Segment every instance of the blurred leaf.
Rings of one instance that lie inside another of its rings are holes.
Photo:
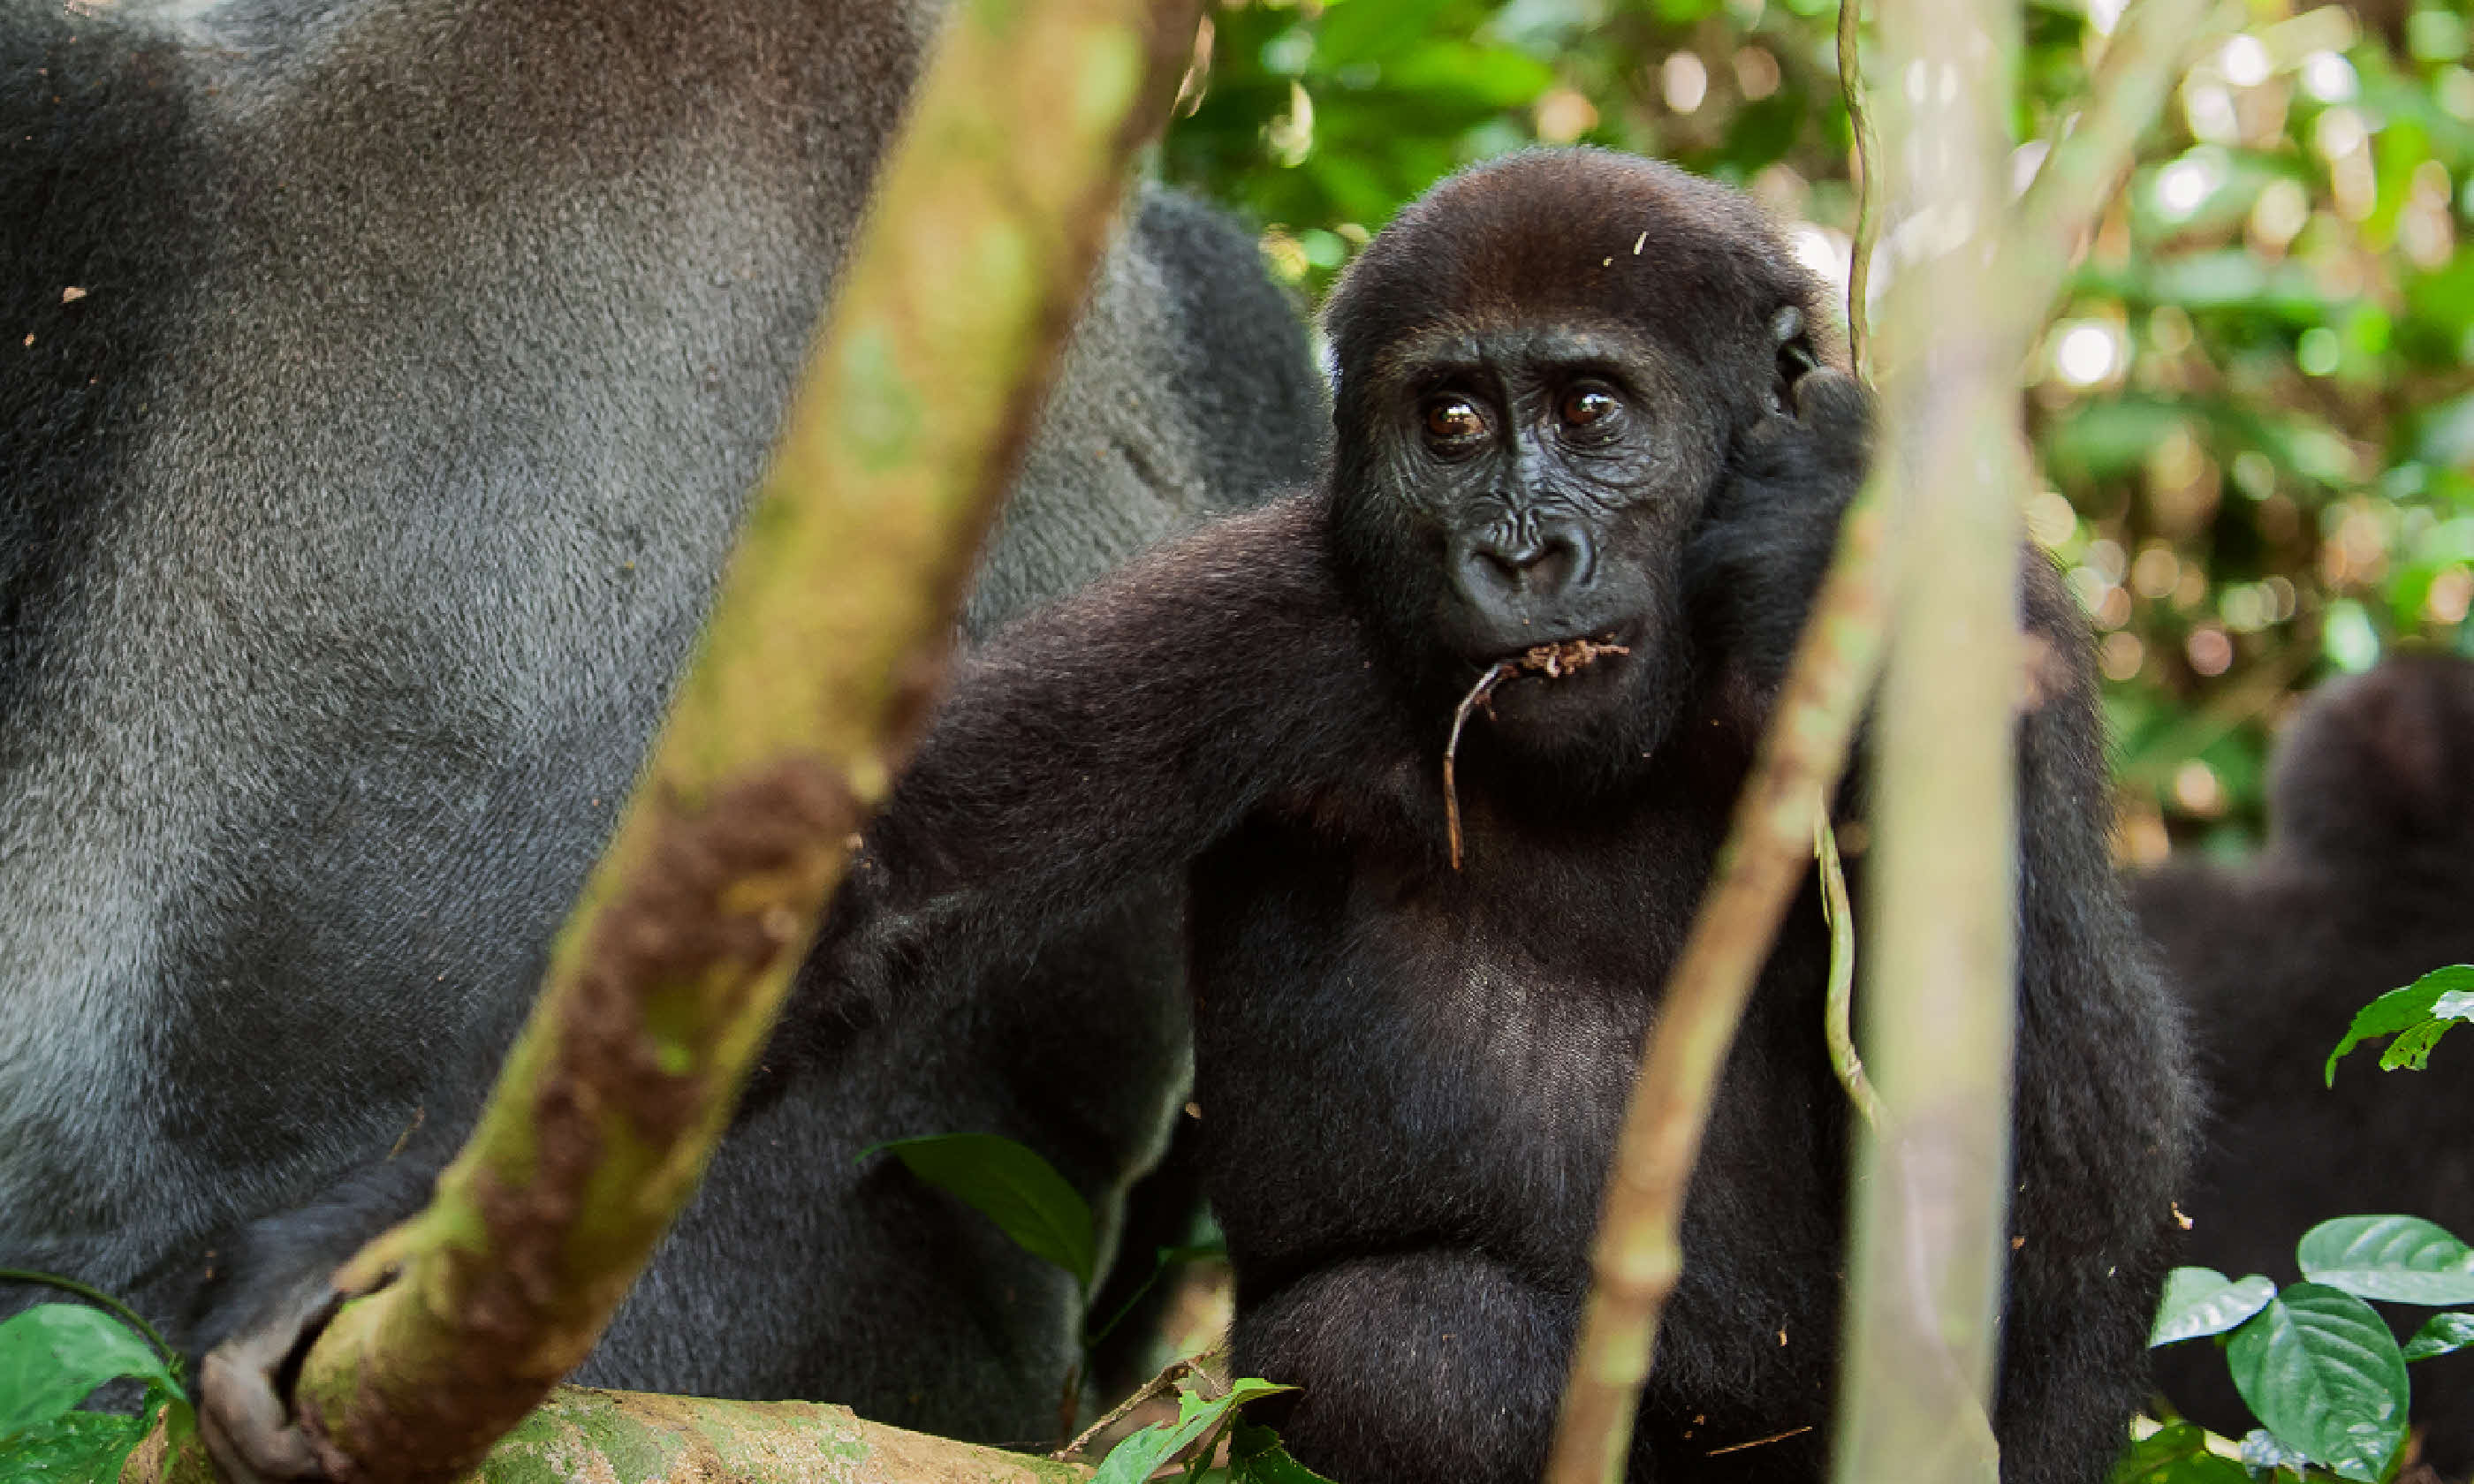
[[[2433,1222],[2407,1216],[2349,1216],[2320,1223],[2304,1235],[2296,1249],[2297,1265],[2312,1281],[2367,1298],[2429,1305],[2474,1302],[2474,1249]]]
[[[960,1199],[995,1222],[1019,1247],[1069,1273],[1085,1294],[1092,1288],[1097,1245],[1089,1205],[1041,1156],[1014,1140],[994,1135],[953,1134],[894,1140],[861,1152],[861,1160],[881,1151],[891,1153],[916,1177]]]
[[[2181,1266],[2168,1276],[2148,1343],[2151,1348],[2227,1331],[2259,1312],[2278,1292],[2274,1281],[2255,1274],[2236,1281],[2211,1269]]]
[[[2228,1365],[2239,1393],[2254,1414],[2275,1437],[2342,1477],[2373,1484],[2382,1478],[2405,1440],[2408,1383],[2405,1361],[2387,1325],[2362,1299],[2333,1287],[2305,1282],[2286,1289],[2234,1333],[2227,1349]]]

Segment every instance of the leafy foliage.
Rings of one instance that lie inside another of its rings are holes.
[[[115,1317],[85,1304],[38,1304],[0,1323],[0,1463],[9,1478],[60,1480],[66,1484],[100,1484],[116,1478],[129,1453],[153,1426],[158,1413],[169,1407],[176,1435],[194,1424],[174,1362]],[[128,1376],[146,1382],[145,1401],[135,1416],[82,1411],[79,1406],[100,1386]]]
[[[2356,1015],[2343,1039],[2330,1055],[2325,1067],[2326,1082],[2332,1087],[2338,1062],[2365,1041],[2385,1036],[2396,1037],[2381,1056],[2379,1065],[2385,1070],[2423,1070],[2436,1042],[2454,1023],[2474,1018],[2474,966],[2457,965],[2434,970],[2411,985],[2383,994]]]
[[[2466,62],[2474,0],[2401,0],[2366,33],[2344,7],[2265,8],[2195,68],[2093,241],[2030,373],[2029,422],[2050,487],[2029,509],[2031,530],[2064,562],[2098,627],[2122,765],[2125,848],[2151,862],[2175,840],[2238,850],[2260,831],[2267,739],[2291,692],[2332,671],[2362,669],[2400,641],[2474,649],[2474,251],[2465,239],[2474,205],[2474,73]],[[1854,216],[1846,119],[1835,93],[1834,4],[1821,0],[1252,0],[1217,6],[1208,85],[1164,147],[1167,174],[1253,212],[1273,264],[1313,295],[1405,201],[1455,165],[1533,142],[1592,142],[1661,156],[1746,187],[1790,223],[1797,253],[1843,285]],[[2040,0],[2030,6],[2012,117],[2022,176],[2082,101],[2121,0]]]
[[[1236,1424],[1236,1411],[1251,1400],[1294,1389],[1255,1378],[1241,1378],[1220,1397],[1205,1400],[1199,1388],[1188,1384],[1179,1390],[1179,1414],[1174,1422],[1153,1424],[1130,1435],[1112,1448],[1096,1472],[1094,1484],[1138,1484],[1175,1460],[1187,1460],[1186,1478],[1197,1484],[1331,1484],[1321,1475],[1295,1462],[1271,1428]],[[1224,1435],[1230,1443],[1225,1466],[1210,1467]]]
[[[2346,1479],[2385,1479],[2404,1442],[2412,1399],[2408,1364],[2474,1346],[2474,1313],[2436,1314],[2403,1349],[2365,1298],[2428,1305],[2474,1301],[2474,1249],[2434,1223],[2405,1216],[2358,1216],[2335,1219],[2313,1228],[2297,1244],[2296,1260],[2308,1281],[2283,1289],[2257,1274],[2236,1282],[2210,1269],[2181,1268],[2170,1275],[2150,1339],[2151,1347],[2221,1334],[2234,1385],[2265,1428],[2244,1444],[2244,1459],[2264,1469],[2310,1463]],[[2162,1484],[2195,1484],[2217,1475],[2180,1442],[2158,1443],[2151,1437],[2124,1457],[2125,1471],[2153,1456],[2149,1472],[2116,1476],[2155,1480]]]
[[[2244,1400],[2273,1436],[2344,1478],[2379,1481],[2405,1439],[2408,1392],[2406,1363],[2386,1325],[2365,1301],[2340,1289],[2306,1281],[2284,1290],[2233,1334],[2226,1349],[2231,1374]]]

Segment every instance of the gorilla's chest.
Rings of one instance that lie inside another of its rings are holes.
[[[1656,809],[1542,831],[1472,810],[1464,871],[1454,874],[1419,854],[1303,826],[1257,823],[1198,864],[1194,952],[1199,1097],[1215,1167],[1213,1197],[1236,1248],[1309,1254],[1366,1241],[1475,1243],[1557,1269],[1582,1260],[1573,1233],[1589,1231],[1643,1036],[1689,919],[1672,903],[1694,899],[1715,842]]]

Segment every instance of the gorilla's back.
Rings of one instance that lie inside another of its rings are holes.
[[[696,626],[934,21],[926,4],[567,0],[381,0],[82,7],[0,0],[0,1263],[75,1274],[177,1321],[235,1225],[303,1202],[422,1120],[456,1120],[530,998],[544,948],[614,819]],[[960,1294],[878,1251],[926,1221],[969,1249],[983,1236],[956,1211],[849,1172],[862,1135],[990,1128],[1039,1145],[1104,1204],[1143,1162],[1183,1071],[1182,1015],[1158,912],[1130,916],[1028,1041],[1013,1023],[1046,987],[980,994],[943,1023],[876,1027],[877,1052],[768,1110],[771,1156],[738,1161],[805,1214],[782,1223],[699,1208],[650,1281],[599,1366],[638,1385],[850,1399],[905,1421],[999,1436],[1063,1344],[1052,1274],[992,1246],[985,1293]],[[1300,330],[1236,234],[1188,203],[1153,196],[1114,251],[971,616],[983,624],[1065,589],[1157,536],[1307,471],[1322,419]],[[926,1390],[935,1369],[834,1358],[917,1319],[947,1308],[990,1373]],[[750,1265],[831,1288],[885,1260],[873,1296],[768,1320],[734,1297]],[[1022,1075],[1028,1046],[1110,1060],[1107,1090]],[[1215,360],[1248,368],[1225,396],[1194,371]]]

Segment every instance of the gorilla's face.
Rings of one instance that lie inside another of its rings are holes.
[[[1771,382],[1766,405],[1745,408],[1698,385],[1707,369],[1619,322],[1572,321],[1444,325],[1405,338],[1348,387],[1358,396],[1348,434],[1368,450],[1338,497],[1342,541],[1398,641],[1424,652],[1419,669],[1440,689],[1466,689],[1490,669],[1540,646],[1584,641],[1602,647],[1586,664],[1551,679],[1529,674],[1492,692],[1490,730],[1516,753],[1545,764],[1586,764],[1592,773],[1653,753],[1679,712],[1694,661],[1686,619],[1684,556],[1746,419],[1781,415],[1793,376],[1811,362],[1798,313],[1773,316],[1770,349],[1743,379]]]
[[[1682,547],[1724,462],[1726,430],[1653,348],[1618,326],[1540,323],[1433,333],[1404,346],[1367,391],[1381,401],[1378,436],[1388,450],[1374,480],[1409,547],[1398,558],[1425,569],[1423,629],[1436,658],[1472,678],[1537,646],[1582,640],[1622,648],[1564,678],[1505,686],[1492,702],[1496,729],[1526,752],[1560,753],[1623,716],[1656,712],[1677,683]]]
[[[1422,704],[1465,694],[1489,668],[1541,645],[1579,640],[1621,647],[1563,677],[1508,682],[1492,694],[1490,732],[1526,763],[1605,776],[1654,751],[1680,714],[1694,671],[1684,580],[1686,549],[1745,433],[1790,406],[1792,381],[1815,362],[1806,329],[1817,290],[1741,197],[1656,163],[1589,150],[1514,156],[1455,178],[1403,212],[1351,266],[1325,310],[1338,371],[1332,520],[1335,562]]]

